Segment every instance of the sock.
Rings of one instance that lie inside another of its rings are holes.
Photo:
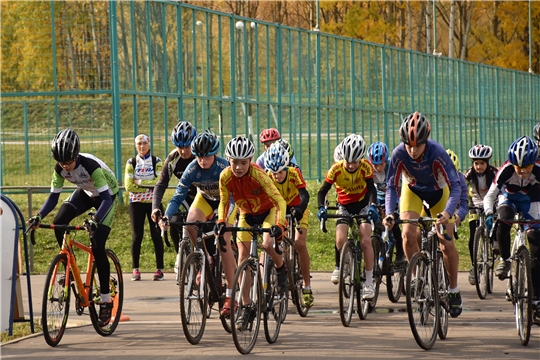
[[[111,297],[109,292],[108,294],[101,294],[101,302],[103,303],[107,303],[111,301]]]
[[[311,286],[305,286],[304,285],[303,290],[308,291],[312,290],[311,289]]]
[[[459,292],[459,288],[457,287],[455,288],[450,288],[448,289],[449,293],[453,293],[452,294]]]
[[[373,285],[373,270],[368,271],[368,270],[365,271],[366,275],[366,284],[369,285]]]
[[[225,295],[230,298],[232,295],[232,289],[227,288],[226,290],[226,294]]]

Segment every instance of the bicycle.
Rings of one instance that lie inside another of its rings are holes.
[[[485,299],[487,295],[492,293],[494,284],[494,266],[495,258],[492,239],[490,233],[485,224],[486,215],[482,206],[469,206],[469,210],[476,210],[478,215],[478,222],[479,222],[474,235],[473,256],[473,264],[475,280],[475,285],[477,293],[480,299]]]
[[[401,297],[401,295],[405,293],[404,283],[407,266],[407,262],[406,261],[400,264],[395,262],[394,253],[395,246],[396,244],[395,239],[389,236],[389,232],[386,227],[380,235],[381,240],[383,241],[379,248],[386,250],[384,254],[380,254],[378,268],[381,272],[382,277],[386,277],[386,286],[388,299],[393,303],[397,303]]]
[[[442,252],[439,247],[439,239],[435,226],[436,219],[429,217],[421,217],[417,219],[395,220],[395,225],[408,223],[417,225],[420,229],[422,237],[421,250],[413,255],[409,262],[406,275],[406,298],[409,323],[415,340],[420,347],[426,350],[432,349],[438,335],[441,340],[446,338],[448,329],[449,297],[448,289],[449,281],[444,262]],[[450,240],[449,236],[444,234],[445,239]]]
[[[113,308],[111,320],[107,325],[100,326],[98,319],[101,302],[101,296],[99,279],[92,251],[92,245],[87,246],[75,240],[74,236],[70,236],[72,231],[85,230],[90,227],[88,220],[84,220],[85,226],[50,224],[39,224],[38,228],[49,229],[55,229],[64,231],[62,247],[60,253],[52,260],[47,273],[43,294],[42,309],[42,323],[44,338],[48,345],[55,347],[61,340],[65,331],[69,314],[71,291],[75,298],[75,308],[77,315],[81,316],[88,307],[91,322],[96,332],[102,336],[109,336],[115,331],[120,320],[123,303],[123,277],[120,262],[115,253],[109,249],[104,249],[111,264],[111,271],[109,283],[109,289]],[[88,254],[87,268],[85,281],[83,282],[81,271],[78,266],[74,248],[78,248]],[[93,234],[90,234],[90,241],[93,242]],[[28,231],[36,224],[29,225]]]
[[[214,235],[213,230],[204,234],[205,226],[215,225],[215,220],[203,222],[199,221],[189,222],[171,222],[171,225],[182,226],[195,226],[197,230],[197,238],[195,247],[187,257],[183,266],[179,283],[180,312],[183,330],[187,340],[194,345],[199,343],[203,335],[207,319],[214,303],[218,303],[218,312],[224,305],[226,285],[223,275],[223,266],[218,246],[213,255],[207,254],[203,243],[205,238]],[[227,318],[220,315],[222,325],[227,332],[231,333],[231,328]],[[223,246],[218,237],[215,237],[216,245]]]
[[[517,331],[522,345],[527,346],[530,339],[531,328],[533,323],[532,312],[532,289],[531,262],[537,259],[532,259],[526,245],[526,233],[524,227],[525,223],[533,225],[540,223],[540,220],[529,220],[521,218],[510,220],[499,219],[496,221],[511,225],[516,225],[516,232],[511,251],[511,262],[512,264],[508,281],[506,293],[507,299],[513,303]]]
[[[347,219],[349,224],[348,231],[348,240],[343,246],[341,250],[339,284],[339,296],[340,318],[343,326],[348,327],[350,324],[353,312],[355,293],[357,298],[357,311],[361,320],[366,320],[370,307],[370,303],[373,303],[370,308],[374,308],[378,294],[378,289],[375,290],[376,282],[374,269],[374,289],[376,294],[372,300],[363,299],[363,288],[365,280],[365,270],[362,266],[362,250],[360,244],[360,233],[359,224],[371,221],[373,229],[374,227],[371,218],[367,215],[349,215],[327,214],[325,219],[321,220],[321,230],[326,233],[326,220],[330,218],[338,218]],[[379,236],[372,232],[372,243],[379,243],[378,239],[373,239],[374,236]]]
[[[249,227],[226,227],[223,231],[240,232],[245,231],[251,233],[250,254],[239,266],[236,271],[234,280],[233,297],[235,301],[235,308],[230,317],[233,339],[237,350],[242,354],[247,354],[251,352],[256,342],[260,326],[261,312],[264,316],[264,325],[265,337],[268,343],[273,343],[277,341],[285,308],[286,296],[279,293],[276,269],[272,258],[264,251],[261,262],[258,255],[259,239],[263,233],[273,233],[272,228],[262,228],[260,224]],[[279,244],[275,242],[274,247],[277,253],[282,254]],[[244,320],[237,324],[239,319]]]
[[[288,269],[288,287],[286,299],[287,299],[285,306],[286,310],[283,313],[282,323],[284,321],[288,312],[288,293],[297,310],[298,314],[302,317],[306,317],[310,307],[306,307],[303,300],[303,277],[295,244],[295,232],[297,231],[301,234],[303,230],[300,227],[298,221],[287,213],[287,218],[289,222],[293,219],[293,226],[290,226],[288,235],[284,237],[283,244],[284,248],[283,252]]]

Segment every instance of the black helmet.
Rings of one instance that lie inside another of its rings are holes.
[[[61,163],[68,162],[72,160],[76,160],[79,154],[80,146],[80,141],[78,136],[74,130],[68,128],[61,131],[56,135],[52,142],[51,150],[53,157],[56,161]]]
[[[202,157],[206,156],[215,155],[218,151],[220,142],[217,136],[212,132],[206,129],[205,131],[197,135],[191,144],[191,150],[194,155],[198,157]]]
[[[183,148],[190,146],[192,142],[196,135],[196,128],[189,122],[184,121],[180,121],[171,132],[171,140],[173,144],[177,147]]]

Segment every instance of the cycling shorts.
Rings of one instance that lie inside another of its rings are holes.
[[[205,198],[199,193],[197,193],[190,207],[190,212],[192,208],[193,209],[199,209],[203,213],[207,220],[211,220],[216,212],[219,205],[219,201],[211,201]],[[230,207],[227,216],[227,223],[234,224],[236,220],[237,206],[236,208],[236,204],[234,207]]]
[[[276,213],[276,209],[275,207],[261,215],[254,217],[260,218],[260,221],[263,228],[269,228],[273,225],[275,225]],[[241,231],[237,233],[237,242],[250,242],[252,237],[251,233],[245,231]],[[238,224],[238,227],[250,227],[253,225],[248,223],[246,220],[246,213],[240,213]]]
[[[422,216],[428,215],[424,208],[424,202],[427,204],[430,212],[430,216],[434,217],[445,210],[450,193],[449,187],[448,186],[436,191],[426,192],[412,191],[409,186],[402,186],[399,207],[401,213],[410,211],[418,213]],[[454,224],[454,218],[452,213],[449,222],[450,223]]]

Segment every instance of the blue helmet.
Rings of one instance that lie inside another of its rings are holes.
[[[512,143],[508,150],[508,160],[514,165],[521,167],[525,167],[535,163],[538,157],[538,146],[533,139],[527,136],[523,136],[518,139]]]
[[[285,169],[289,164],[289,155],[288,150],[284,147],[278,142],[275,142],[267,149],[264,155],[264,163],[265,169],[273,173],[277,173]]]
[[[207,156],[214,155],[218,152],[219,148],[220,142],[217,136],[212,132],[206,129],[205,131],[197,135],[191,144],[191,150],[194,155],[198,157],[202,157]]]
[[[177,147],[183,148],[190,146],[197,133],[195,127],[189,122],[184,121],[180,121],[174,128],[171,133],[171,140],[173,144]]]
[[[386,144],[382,142],[378,141],[372,144],[371,144],[369,148],[368,149],[368,157],[370,161],[373,165],[379,165],[388,160],[389,154],[389,150]]]

